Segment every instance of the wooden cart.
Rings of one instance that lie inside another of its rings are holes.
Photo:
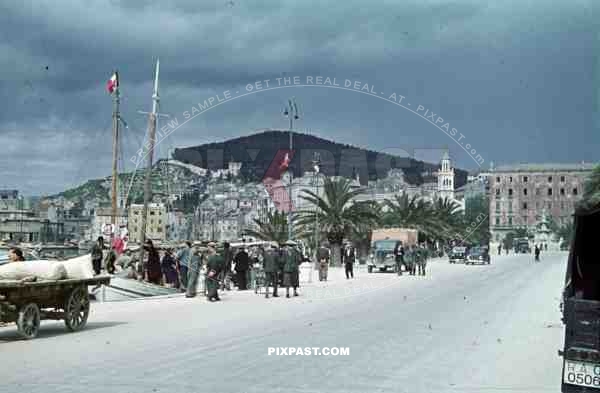
[[[110,276],[99,276],[89,279],[48,280],[35,282],[11,281],[0,281],[0,322],[16,322],[19,335],[25,339],[32,339],[37,336],[41,320],[64,320],[68,330],[74,332],[82,329],[86,325],[90,308],[90,303],[88,291],[88,286],[106,285],[110,284]]]

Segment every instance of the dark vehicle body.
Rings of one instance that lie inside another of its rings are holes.
[[[451,251],[448,253],[449,259],[449,263],[453,264],[456,263],[465,263],[467,260],[467,248],[465,247],[453,247]]]
[[[490,260],[489,249],[486,247],[481,246],[477,247],[473,247],[468,251],[468,255],[465,264],[472,264],[470,265],[479,264],[491,264]]]
[[[526,238],[518,238],[513,240],[514,250],[515,253],[531,253],[531,248],[529,244],[529,240]]]
[[[392,271],[397,273],[397,266],[394,251],[402,245],[402,240],[386,239],[384,240],[378,240],[373,242],[372,251],[368,261],[368,268],[369,274],[377,270],[381,272]]]
[[[561,305],[565,327],[564,351],[558,351],[563,358],[562,387],[561,391],[566,393],[593,392],[600,392],[600,262],[595,249],[600,221],[600,203],[592,207],[588,206],[578,208],[575,213],[574,226],[574,235],[569,253],[563,297],[563,301]]]

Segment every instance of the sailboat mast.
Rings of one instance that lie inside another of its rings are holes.
[[[118,167],[118,151],[119,143],[118,145],[119,131],[119,105],[120,101],[119,96],[119,89],[117,84],[113,97],[113,150],[112,173],[112,207],[111,222],[113,225],[114,230],[111,237],[114,237],[117,227],[117,208]]]
[[[144,187],[144,202],[142,214],[140,239],[142,243],[140,250],[140,262],[143,262],[144,251],[143,244],[146,238],[147,217],[148,213],[148,206],[151,199],[151,181],[153,157],[155,139],[156,129],[156,123],[159,99],[158,90],[159,66],[159,60],[157,59],[154,84],[154,90],[152,98],[153,100],[153,106],[152,111],[149,115],[149,140],[150,146],[148,154],[147,168]]]

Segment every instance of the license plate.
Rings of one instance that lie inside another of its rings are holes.
[[[581,386],[588,387],[600,388],[600,364],[568,360],[565,359],[563,379],[565,383]]]

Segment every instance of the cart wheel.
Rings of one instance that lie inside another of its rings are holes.
[[[86,325],[89,313],[90,305],[88,292],[86,287],[76,287],[70,294],[65,303],[64,312],[65,316],[64,317],[65,324],[68,330],[73,331],[77,331],[81,329]]]
[[[22,307],[19,311],[17,322],[18,333],[22,338],[27,339],[32,339],[36,337],[39,331],[40,321],[40,311],[38,307],[35,303],[29,303]]]

